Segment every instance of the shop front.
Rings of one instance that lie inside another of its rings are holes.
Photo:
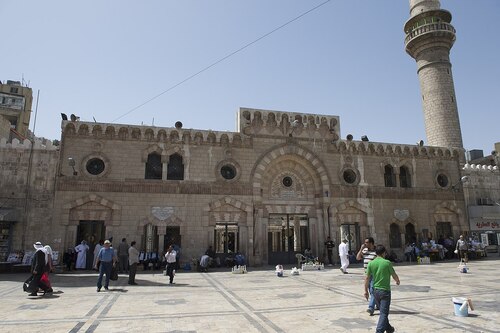
[[[500,243],[500,206],[469,206],[470,231],[472,239],[483,244],[487,252],[498,252]]]

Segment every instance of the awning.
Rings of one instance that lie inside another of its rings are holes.
[[[17,212],[15,209],[11,208],[0,208],[0,221],[17,221]]]

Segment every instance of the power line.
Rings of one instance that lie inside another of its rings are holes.
[[[290,20],[267,33],[250,42],[238,49],[232,52],[216,61],[184,79],[158,94],[150,98],[144,102],[133,108],[128,111],[112,121],[113,123],[145,105],[177,87],[206,71],[229,58],[238,53],[249,47],[279,30],[294,22],[321,7],[332,0],[327,0],[312,8]]]

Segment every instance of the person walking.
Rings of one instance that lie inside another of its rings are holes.
[[[46,263],[45,254],[45,250],[41,242],[37,242],[33,245],[36,250],[32,260],[31,267],[32,279],[33,281],[31,285],[31,292],[28,296],[36,296],[39,288],[43,289],[44,293],[48,291],[48,287],[40,281],[45,270]]]
[[[397,285],[400,285],[400,280],[394,269],[391,261],[385,259],[386,253],[386,248],[382,245],[376,245],[375,252],[377,257],[368,263],[366,272],[364,288],[365,289],[364,296],[369,301],[369,295],[370,279],[373,278],[373,292],[376,304],[379,304],[380,310],[380,314],[376,329],[376,333],[382,333],[386,332],[391,333],[395,331],[394,327],[389,324],[389,315],[391,299],[391,293],[390,278],[393,278]]]
[[[341,265],[340,269],[344,274],[348,274],[347,269],[349,265],[349,261],[348,254],[349,256],[348,249],[347,239],[343,239],[340,245],[339,246],[339,255],[341,263]]]
[[[47,288],[46,292],[53,292],[52,286],[49,277],[49,273],[53,272],[54,267],[53,266],[53,252],[50,246],[45,244],[44,248],[45,254],[45,261],[46,263],[44,273],[41,280],[46,284]]]
[[[126,238],[123,238],[121,242],[118,246],[117,252],[119,269],[118,268],[119,273],[128,272],[128,254],[129,246],[127,242],[126,243]]]
[[[169,284],[174,284],[173,281],[175,273],[176,263],[176,256],[177,254],[172,245],[170,245],[165,255],[166,261],[166,273],[168,277],[169,275]]]
[[[327,239],[324,244],[326,248],[327,252],[327,255],[329,263],[328,265],[331,266],[333,265],[333,258],[332,260],[333,253],[333,249],[335,246],[334,242],[331,239],[329,235],[327,238]]]
[[[99,276],[97,282],[97,292],[101,292],[103,275],[106,274],[106,278],[104,286],[105,290],[108,290],[112,267],[116,262],[116,256],[114,255],[114,251],[111,247],[111,243],[109,240],[105,240],[103,247],[99,252],[97,258],[96,266],[99,268]]]
[[[86,255],[89,248],[86,241],[82,240],[81,244],[80,244],[74,248],[77,254],[77,258],[76,262],[75,269],[86,269]]]
[[[128,250],[129,266],[129,275],[128,284],[131,285],[138,285],[135,281],[135,277],[137,269],[137,266],[139,262],[139,252],[136,248],[135,246],[136,242],[132,241],[130,246]]]
[[[456,251],[458,251],[459,257],[460,260],[465,262],[466,264],[468,261],[468,253],[467,255],[468,249],[468,245],[463,235],[460,235],[459,239],[457,240],[456,247]]]
[[[374,240],[371,236],[365,239],[363,244],[357,254],[356,259],[359,260],[363,260],[363,265],[365,273],[366,274],[367,267],[369,263],[376,257]],[[368,307],[367,311],[372,317],[375,309],[375,301],[373,293],[373,279],[374,278],[370,277],[369,294],[370,294]]]

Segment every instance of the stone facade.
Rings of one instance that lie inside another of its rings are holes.
[[[22,144],[16,138],[9,144],[4,137],[0,141],[0,223],[3,231],[11,230],[9,238],[5,232],[0,242],[0,251],[4,245],[6,251],[15,251],[31,249],[33,242],[38,240],[59,246],[60,241],[54,238],[50,229],[53,217],[53,203],[57,165],[59,161],[59,151],[48,142],[47,145],[42,145],[40,141],[35,141],[33,145],[27,138]],[[0,261],[6,260],[1,256],[5,254],[1,252]]]
[[[72,246],[85,235],[78,235],[81,222],[100,221],[105,238],[136,240],[143,251],[147,248],[147,227],[154,228],[153,250],[161,252],[170,240],[164,237],[171,228],[178,228],[184,259],[200,256],[209,245],[228,251],[224,232],[235,235],[233,249],[246,255],[251,264],[272,263],[277,260],[293,262],[295,253],[309,247],[322,258],[325,252],[323,244],[329,234],[338,243],[341,237],[350,237],[352,251],[356,250],[363,238],[369,236],[399,252],[412,236],[419,239],[435,235],[438,223],[447,223],[455,235],[467,229],[464,210],[464,199],[450,188],[451,181],[460,179],[459,150],[443,148],[356,141],[340,140],[339,117],[249,109],[241,109],[238,114],[238,132],[219,132],[177,128],[166,128],[80,122],[64,122],[52,225],[54,239],[62,239],[63,246]],[[183,180],[167,179],[171,155],[182,156]],[[145,179],[149,155],[158,155],[161,163],[158,179]],[[450,184],[442,186],[437,181],[438,174],[450,178]],[[89,242],[95,241],[100,236],[90,235]],[[66,161],[74,160],[74,169]],[[387,168],[393,170],[392,175],[387,175]]]

